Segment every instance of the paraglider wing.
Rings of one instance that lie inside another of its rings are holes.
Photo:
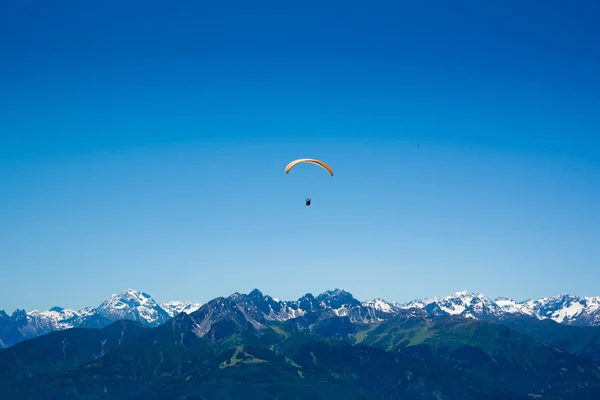
[[[333,172],[331,168],[325,163],[319,160],[313,159],[303,158],[305,159],[298,159],[291,162],[286,166],[285,170],[286,174],[295,166],[301,163],[312,163],[320,166],[329,172],[330,175],[333,176]]]

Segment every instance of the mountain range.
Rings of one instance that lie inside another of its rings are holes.
[[[157,304],[149,295],[131,290],[112,296],[98,307],[75,311],[55,308],[47,312],[21,312],[10,318],[12,324],[21,324],[23,332],[35,331],[35,318],[45,315],[44,329],[54,331],[24,340],[0,351],[0,399],[161,399],[235,399],[446,399],[600,399],[600,327],[594,325],[594,300],[566,295],[520,303],[507,299],[491,300],[481,294],[458,292],[444,298],[416,300],[407,304],[390,303],[380,299],[361,302],[344,290],[336,289],[314,296],[309,293],[294,301],[282,301],[263,294],[256,289],[247,294],[235,293],[227,297],[218,297],[202,305],[176,302]],[[4,314],[2,333],[7,332]]]
[[[361,302],[344,290],[336,289],[324,292],[315,297],[309,293],[295,301],[282,301],[263,294],[257,289],[248,294],[269,320],[283,320],[295,318],[310,312],[315,312],[348,317],[353,322],[373,323],[382,321],[409,309],[421,309],[432,315],[456,315],[495,322],[510,320],[520,316],[527,316],[542,320],[547,319],[568,325],[583,326],[600,326],[600,297],[581,297],[565,294],[520,302],[507,298],[500,297],[493,300],[482,294],[460,291],[446,297],[429,299],[419,299],[403,304],[386,301],[380,298]],[[178,301],[158,303],[148,294],[130,289],[111,296],[99,306],[75,310],[54,307],[47,311],[18,309],[10,316],[0,309],[0,348],[9,347],[24,340],[40,336],[54,331],[72,328],[102,328],[117,320],[131,320],[149,327],[159,326],[181,312],[189,314],[199,309],[203,304]],[[230,298],[240,297],[240,293],[233,293]]]
[[[153,327],[164,323],[177,314],[183,312],[191,313],[199,308],[201,304],[177,301],[158,304],[149,294],[128,289],[120,293],[114,294],[95,308],[87,307],[80,310],[65,309],[60,307],[54,307],[47,311],[34,310],[27,312],[21,308],[17,310],[10,316],[0,309],[0,348],[8,347],[24,340],[40,336],[54,331],[72,328],[101,328],[119,320],[131,320],[146,326]]]

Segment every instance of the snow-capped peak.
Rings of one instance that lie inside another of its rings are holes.
[[[132,289],[128,289],[120,293],[114,294],[97,308],[93,313],[105,318],[114,321],[122,319],[130,319],[148,325],[154,325],[166,322],[170,317],[168,313],[156,303],[152,297],[145,293],[136,291]]]
[[[150,296],[149,296],[144,293],[138,292],[132,289],[127,289],[125,291],[111,295],[109,299],[108,299],[99,306],[98,309],[108,309],[117,310],[127,308],[128,306],[132,306],[137,307],[145,305],[153,301]]]
[[[510,305],[505,301],[499,300],[505,304],[504,310],[509,313],[518,314],[518,313],[535,316],[540,319],[551,319],[557,322],[562,323],[581,325],[600,325],[600,297],[580,297],[567,294],[563,294],[551,297],[545,297],[535,300],[529,300],[519,303],[514,301]]]
[[[461,315],[474,318],[483,315],[497,315],[502,311],[498,305],[492,301],[483,293],[475,293],[464,290],[455,292],[450,295],[441,298],[435,297],[432,300],[427,298],[414,300],[399,307],[403,309],[409,309],[413,308],[428,309],[436,314],[440,314]]]
[[[494,300],[495,302],[503,311],[511,313],[518,313],[522,307],[523,306],[511,298],[499,297]]]
[[[434,301],[432,298],[432,300],[425,298],[419,298],[403,304],[398,303],[394,303],[398,308],[405,309],[410,309],[414,308],[421,309],[423,308]]]
[[[528,300],[523,302],[518,302],[511,298],[501,297],[495,298],[495,302],[500,308],[504,313],[511,314],[521,314],[529,316],[532,316],[536,314],[535,310],[536,306],[535,301]]]
[[[131,289],[127,289],[122,292],[114,294],[97,307],[86,307],[80,310],[76,310],[59,307],[53,307],[49,310],[39,310],[35,309],[28,312],[18,309],[10,316],[0,309],[0,348],[14,345],[23,340],[42,335],[58,330],[62,330],[76,327],[83,328],[101,328],[117,320],[132,320],[148,326],[157,326],[171,319],[171,312],[177,313],[182,311],[190,314],[202,305],[196,303],[186,302],[176,302],[164,303],[170,305],[168,312],[156,303],[150,295]],[[18,330],[6,330],[3,334],[3,324],[18,325]]]
[[[188,301],[183,302],[181,301],[169,301],[171,302],[160,303],[160,307],[162,308],[172,317],[182,312],[189,314],[199,309],[203,305],[200,303],[192,303]]]
[[[364,302],[361,304],[365,307],[369,307],[374,309],[375,310],[380,311],[386,313],[391,313],[397,308],[391,303],[387,302],[381,298],[377,298],[372,300]]]
[[[77,311],[69,309],[65,309],[58,307],[54,307],[47,311],[35,310],[27,312],[28,319],[35,319],[37,327],[43,328],[45,330],[51,330],[68,329],[74,327],[77,323],[81,316],[81,314]]]

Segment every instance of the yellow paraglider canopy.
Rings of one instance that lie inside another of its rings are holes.
[[[329,172],[332,177],[334,175],[332,169],[325,163],[319,160],[306,158],[302,158],[304,159],[298,159],[291,162],[286,166],[285,170],[286,174],[296,165],[302,163],[312,163],[320,166]]]

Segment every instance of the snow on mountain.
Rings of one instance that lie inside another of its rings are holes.
[[[392,313],[397,311],[398,307],[392,303],[386,302],[385,300],[378,298],[372,300],[363,302],[362,305],[364,307],[371,308],[374,310],[386,313]]]
[[[356,299],[348,292],[339,288],[334,290],[329,290],[320,294],[315,299],[320,302],[323,306],[330,307],[333,309],[348,308],[362,304]]]
[[[168,313],[170,317],[173,317],[181,312],[185,312],[186,314],[190,314],[195,311],[199,309],[202,305],[201,303],[192,303],[188,301],[183,302],[181,301],[169,301],[171,302],[159,303],[160,307]]]
[[[561,323],[576,323],[577,319],[587,312],[592,312],[598,310],[598,302],[593,298],[583,298],[564,294],[558,296],[540,299],[531,303],[532,307],[535,311],[535,315],[542,319],[549,318]]]
[[[17,310],[10,316],[0,309],[0,348],[11,346],[23,340],[46,334],[58,330],[62,330],[76,327],[87,328],[101,328],[113,322],[123,319],[136,321],[147,326],[158,326],[171,318],[172,313],[176,314],[182,311],[188,313],[196,311],[201,305],[196,303],[186,302],[174,302],[164,303],[169,305],[168,310],[166,310],[154,301],[148,294],[136,291],[132,289],[128,289],[120,293],[114,294],[97,307],[87,307],[80,310],[65,309],[60,307],[54,307],[49,310],[34,310],[27,312],[23,310]]]
[[[520,307],[519,303],[514,300],[510,298],[500,297],[499,297],[495,299],[496,304],[504,311],[510,313],[517,313],[519,312],[521,307]]]
[[[226,298],[221,306],[234,307],[231,312],[239,313],[252,324],[262,324],[268,321],[285,321],[305,316],[307,321],[337,317],[345,318],[352,322],[369,323],[378,322],[399,314],[410,315],[416,308],[432,316],[457,315],[465,317],[498,321],[515,316],[528,316],[540,319],[551,319],[559,323],[586,326],[600,326],[600,297],[581,297],[565,294],[520,302],[510,298],[502,297],[491,300],[485,294],[462,291],[443,297],[419,299],[403,304],[388,302],[380,298],[361,302],[342,289],[328,290],[316,296],[308,293],[297,300],[284,301],[262,294],[257,288],[248,294],[235,293]],[[173,301],[157,304],[149,294],[128,289],[120,293],[114,294],[97,307],[88,307],[80,310],[64,309],[56,306],[47,311],[37,310],[28,311],[17,310],[10,316],[0,309],[0,348],[14,345],[20,341],[54,331],[76,327],[91,328],[101,328],[115,321],[123,319],[136,321],[147,326],[158,326],[180,314],[192,315],[206,313],[206,305],[191,302]]]
[[[435,300],[423,299],[419,298],[421,299],[416,299],[404,304],[397,303],[395,302],[393,303],[397,308],[406,310],[414,308],[421,309],[428,305],[429,304]]]
[[[250,319],[255,320],[262,319],[270,321],[283,321],[301,316],[307,312],[307,307],[310,311],[313,306],[317,306],[311,294],[303,297],[304,301],[285,301],[277,300],[267,295],[263,295],[258,289],[254,289],[248,294],[235,293],[226,298],[238,304],[245,314],[252,313],[258,313],[261,315],[255,315]]]
[[[133,320],[148,326],[157,326],[169,320],[172,317],[151,298],[148,294],[136,291],[132,289],[128,289],[123,292],[114,294],[108,299],[95,309],[93,314],[111,321],[124,320]]]
[[[511,299],[501,298],[496,299],[496,301],[506,313],[534,316],[540,319],[551,319],[557,322],[566,324],[588,326],[600,326],[600,297],[582,297],[565,294],[552,297],[545,297],[534,300],[529,300],[522,302],[517,302]]]
[[[192,314],[181,313],[175,316],[168,325],[168,329],[172,332],[177,342],[183,344],[194,337],[205,337],[210,340],[221,339],[236,333],[241,333],[251,328],[260,329],[264,328],[267,321],[263,312],[259,311],[253,304],[253,300],[257,299],[260,295],[260,301],[265,299],[262,294],[252,292],[253,296],[236,293],[226,298],[218,297],[208,302]]]
[[[438,313],[454,315],[460,315],[473,318],[485,318],[495,320],[519,315],[535,317],[539,319],[551,319],[559,323],[587,326],[600,326],[600,297],[581,297],[565,294],[552,297],[543,297],[538,299],[519,302],[507,297],[498,297],[492,301],[484,293],[476,294],[466,291],[461,291],[442,298],[424,299],[419,299],[400,306],[402,309],[419,308],[424,309],[435,315]]]
[[[378,322],[397,314],[402,311],[399,307],[380,298],[368,301],[362,302],[354,298],[349,292],[339,289],[332,290],[321,293],[316,298],[322,308],[331,312],[338,317],[348,317],[351,322],[370,323]]]
[[[518,302],[510,298],[500,297],[495,299],[496,304],[500,307],[503,312],[507,314],[520,314],[530,316],[535,316],[535,309],[534,305],[532,301]]]
[[[368,323],[383,320],[383,318],[391,316],[394,312],[399,311],[395,306],[381,299],[377,299],[362,303],[353,297],[349,292],[339,289],[332,290],[324,292],[315,297],[309,293],[294,301],[282,301],[261,293],[257,288],[247,294],[234,293],[226,299],[238,305],[252,320],[283,321],[315,313],[321,317],[347,317],[353,322],[363,322]]]
[[[57,307],[54,307],[47,311],[33,310],[27,313],[28,321],[36,327],[49,331],[73,328],[73,327],[77,326],[85,312],[83,313],[74,310]]]
[[[400,306],[403,309],[409,309],[414,308],[423,309],[434,315],[441,315],[445,314],[452,315],[460,315],[471,318],[491,318],[500,316],[504,310],[501,307],[482,293],[477,294],[466,291],[460,291],[441,298],[435,297],[432,299],[419,299]]]

